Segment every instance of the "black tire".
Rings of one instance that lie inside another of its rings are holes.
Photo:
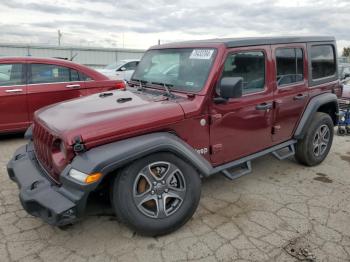
[[[325,113],[317,112],[313,118],[311,123],[303,139],[299,140],[296,145],[296,150],[295,157],[298,162],[304,165],[309,166],[314,166],[320,164],[327,156],[332,145],[334,133],[334,125],[332,119],[329,115]],[[326,131],[324,130],[328,130],[328,141],[326,145],[323,145],[326,140],[321,138],[320,133]],[[318,146],[317,150],[317,143],[321,143]]]
[[[340,127],[338,127],[338,132],[337,130],[338,135],[343,136],[346,134],[346,130],[344,128]]]
[[[350,127],[347,127],[346,130],[347,135],[350,135]]]
[[[199,203],[201,192],[201,180],[197,171],[190,165],[181,159],[170,153],[161,152],[153,154],[138,160],[125,167],[118,175],[114,181],[112,191],[112,204],[115,211],[120,220],[134,230],[139,234],[149,236],[157,236],[167,234],[172,232],[179,228],[189,220],[196,210]],[[157,199],[151,199],[146,202],[142,199],[145,195],[148,198],[154,197]],[[154,174],[156,173],[165,178],[159,179]],[[139,192],[141,181],[143,192]],[[180,198],[172,197],[173,194]],[[152,170],[148,174],[147,170]],[[163,206],[163,209],[158,207]],[[147,182],[152,180],[154,182]]]

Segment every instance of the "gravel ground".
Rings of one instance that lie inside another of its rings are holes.
[[[183,228],[172,234],[163,237],[149,238],[139,236],[118,222],[108,211],[92,212],[80,223],[63,229],[56,228],[45,224],[39,219],[30,216],[22,208],[18,199],[18,188],[8,177],[5,166],[15,149],[26,142],[22,138],[11,136],[0,138],[0,261],[153,261],[271,261],[296,261],[306,258],[310,261],[350,261],[350,137],[336,137],[331,153],[322,165],[312,168],[307,168],[296,164],[294,159],[279,161],[270,156],[261,158],[253,162],[253,173],[234,181],[230,181],[219,175],[203,181],[202,198],[198,209],[194,216]]]

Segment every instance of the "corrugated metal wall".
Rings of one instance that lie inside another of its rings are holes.
[[[123,59],[134,59],[141,58],[145,50],[131,49],[124,49],[120,48],[116,49],[108,48],[98,48],[76,47],[61,47],[55,46],[33,45],[5,44],[0,44],[0,56],[24,56],[47,57],[57,57],[66,58],[70,59],[72,56],[76,56],[73,61],[78,63],[97,68],[99,68],[112,63],[117,62]]]

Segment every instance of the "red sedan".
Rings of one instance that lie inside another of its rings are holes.
[[[112,80],[100,73],[88,67],[64,60],[58,59],[35,58],[29,57],[18,57],[14,58],[0,58],[0,133],[16,132],[25,130],[32,123],[33,114],[36,110],[47,105],[70,99],[124,87],[124,82],[117,80]]]

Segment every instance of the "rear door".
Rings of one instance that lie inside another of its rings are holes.
[[[306,47],[306,44],[300,43],[301,44],[280,45],[272,46],[273,60],[275,64],[274,69],[275,84],[274,91],[275,108],[274,113],[274,121],[272,131],[274,144],[288,140],[292,137],[295,128],[306,106],[309,99],[308,78]]]
[[[79,72],[77,70],[59,65],[42,63],[29,63],[28,90],[28,107],[30,120],[32,120],[33,113],[37,110],[45,106],[55,103],[70,99],[77,98],[84,95],[85,82],[80,80]]]
[[[24,76],[25,66],[21,63],[2,63],[0,66],[0,132],[4,132],[11,131],[21,130],[25,129],[28,125],[28,117],[26,97],[26,89],[27,89]]]

